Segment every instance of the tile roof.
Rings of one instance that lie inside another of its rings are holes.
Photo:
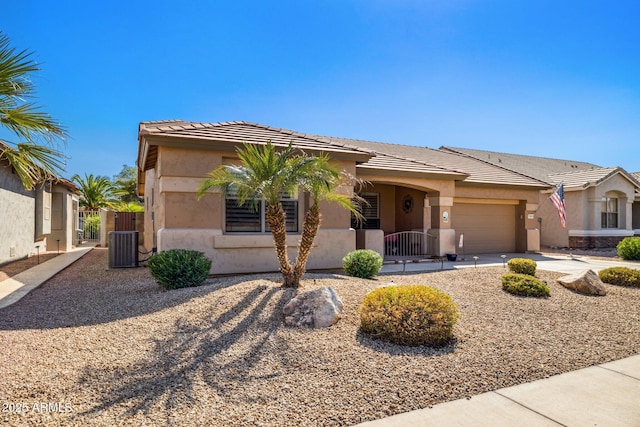
[[[500,185],[512,185],[542,187],[547,187],[546,183],[531,177],[501,167],[497,167],[463,155],[424,147],[356,140],[337,139],[349,142],[353,145],[372,150],[379,155],[384,154],[402,159],[409,159],[429,165],[433,167],[445,169],[461,174],[468,175],[464,182]],[[359,167],[363,167],[371,162],[375,164],[379,159],[374,158]]]
[[[255,143],[265,143],[269,141],[278,146],[287,146],[291,140],[295,146],[304,150],[322,151],[355,155],[359,155],[362,162],[356,166],[361,170],[399,171],[441,176],[472,183],[542,188],[549,187],[546,183],[532,177],[455,153],[421,147],[342,138],[313,135],[242,121],[211,123],[188,122],[179,120],[140,122],[139,131],[140,140],[147,136],[170,138],[178,138],[182,140],[227,142],[236,144],[248,141]],[[146,158],[153,159],[154,154],[151,149]],[[148,163],[145,168],[151,167]]]
[[[442,146],[440,150],[457,153],[464,155],[501,167],[527,175],[542,181],[548,182],[549,175],[554,174],[601,168],[601,166],[589,163],[575,161],[523,155],[504,153],[482,150],[454,147],[450,147]]]
[[[142,122],[139,126],[139,135],[144,136],[148,135],[205,141],[239,143],[248,142],[265,144],[270,140],[274,146],[287,146],[291,141],[295,147],[305,150],[322,151],[369,155],[370,153],[354,147],[349,147],[322,137],[300,133],[285,129],[276,128],[249,122],[239,121],[211,123],[188,122],[180,120],[170,120],[166,121]]]
[[[567,187],[577,187],[586,188],[593,185],[597,185],[617,173],[621,174],[637,187],[640,185],[640,177],[629,173],[619,167],[613,167],[605,168],[591,163],[542,157],[530,156],[455,147],[440,147],[441,150],[461,154],[515,171],[555,185],[563,184]]]
[[[598,169],[583,170],[579,171],[550,174],[548,178],[549,182],[555,185],[563,184],[567,187],[581,187],[586,188],[592,185],[596,185],[602,182],[616,173],[621,172],[621,168],[596,168]]]

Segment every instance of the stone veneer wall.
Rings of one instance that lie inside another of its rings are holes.
[[[569,247],[577,249],[609,248],[615,248],[619,242],[625,238],[624,236],[569,236]]]

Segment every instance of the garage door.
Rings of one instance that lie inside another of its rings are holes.
[[[458,245],[460,232],[464,233],[464,250],[466,254],[479,253],[515,252],[516,205],[501,205],[481,204],[453,203],[452,227],[456,230],[456,246]]]

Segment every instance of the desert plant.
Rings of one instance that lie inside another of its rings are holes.
[[[507,273],[502,276],[502,286],[504,290],[515,295],[540,297],[549,296],[550,290],[546,283],[539,279],[531,275],[515,273]]]
[[[524,258],[512,258],[507,263],[509,269],[512,273],[529,275],[534,277],[537,266],[537,263],[532,260]]]
[[[618,255],[625,260],[640,260],[640,237],[627,237],[620,241],[616,247]]]
[[[358,218],[362,217],[353,199],[340,191],[340,187],[352,178],[345,172],[340,170],[331,162],[326,154],[309,155],[295,149],[291,143],[283,150],[278,149],[268,140],[265,145],[254,145],[245,143],[237,151],[241,165],[222,165],[210,172],[207,178],[198,186],[198,199],[202,198],[210,188],[219,188],[225,197],[231,193],[235,193],[239,207],[247,203],[255,209],[261,200],[266,201],[265,219],[271,231],[283,281],[283,287],[300,287],[300,281],[306,270],[306,264],[321,222],[320,201],[333,202],[349,210]],[[294,265],[289,261],[287,246],[286,214],[281,201],[283,193],[295,198],[301,189],[312,195],[312,202],[304,216],[303,228],[299,241],[297,258]]]
[[[350,276],[368,279],[377,275],[382,267],[383,259],[378,252],[368,249],[361,249],[350,252],[342,259],[344,270]]]
[[[613,267],[604,269],[599,272],[599,276],[602,282],[614,285],[636,287],[640,287],[640,271],[625,267]]]
[[[378,339],[404,345],[415,346],[419,345],[440,346],[445,344],[451,339],[454,325],[459,316],[459,312],[457,306],[449,295],[435,288],[423,285],[401,285],[379,288],[367,294],[360,308],[361,326],[362,331]]]
[[[148,263],[151,273],[159,285],[168,289],[173,289],[198,286],[202,285],[207,278],[211,265],[211,260],[205,257],[203,253],[194,250],[178,249],[174,249],[160,252],[149,259]]]
[[[35,96],[35,87],[31,78],[33,73],[40,70],[38,63],[33,57],[33,53],[26,50],[17,51],[10,44],[10,39],[0,31],[0,130],[0,159],[9,163],[10,169],[21,181],[25,189],[30,190],[38,183],[56,176],[65,169],[65,155],[53,144],[57,140],[65,141],[66,131],[54,118],[40,109],[33,100]],[[11,133],[20,140],[13,142],[7,139]]]

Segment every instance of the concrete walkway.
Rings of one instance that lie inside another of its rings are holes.
[[[380,273],[386,274],[427,272],[447,269],[468,268],[488,266],[502,266],[512,258],[528,258],[536,261],[538,270],[554,271],[571,274],[590,269],[597,272],[605,268],[616,266],[626,266],[631,268],[640,269],[640,261],[612,261],[601,259],[595,259],[585,255],[578,256],[532,253],[528,254],[518,253],[507,253],[503,259],[500,254],[488,254],[466,255],[463,260],[460,255],[456,261],[438,260],[420,260],[416,262],[412,260],[399,260],[398,263],[390,262],[385,262]],[[475,255],[477,259],[473,260]]]
[[[96,245],[87,245],[75,248],[71,251],[59,255],[25,271],[5,280],[0,283],[0,309],[13,304],[18,301],[34,289],[40,286],[56,274],[73,263],[91,250]]]
[[[366,427],[489,426],[495,427],[534,426],[640,426],[640,354],[628,358],[555,376],[546,379],[523,384],[486,393],[473,397],[444,403],[428,408],[405,413],[374,421],[363,423],[357,426]]]
[[[431,407],[360,424],[364,427],[489,426],[640,426],[640,354],[628,358],[563,374],[540,380],[486,393],[470,398],[443,403]],[[595,271],[614,266],[626,266],[640,270],[640,262],[611,261],[591,258],[586,256],[519,254],[505,254],[504,262],[500,254],[479,254],[476,261],[472,255],[456,261],[431,261],[399,263],[386,263],[381,272],[391,274],[409,274],[449,269],[500,266],[511,258],[521,257],[536,260],[538,270],[554,271],[570,274],[590,269]]]

